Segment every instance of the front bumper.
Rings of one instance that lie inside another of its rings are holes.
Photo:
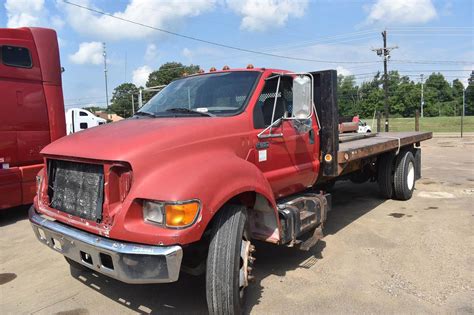
[[[126,283],[142,284],[147,283],[164,283],[178,281],[179,273],[183,254],[181,246],[154,246],[116,241],[76,229],[58,222],[49,220],[37,213],[33,206],[29,209],[29,218],[35,233],[39,241],[62,254],[70,259],[98,272]]]

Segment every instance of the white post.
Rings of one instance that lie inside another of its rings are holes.
[[[142,95],[142,88],[140,88],[139,91],[139,100],[138,98],[139,104],[139,108],[141,108],[143,104]]]
[[[133,92],[131,96],[132,98],[132,114],[133,116],[135,112],[134,103],[134,96]]]

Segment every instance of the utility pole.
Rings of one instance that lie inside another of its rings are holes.
[[[463,120],[465,113],[465,90],[466,90],[463,86],[463,104],[461,116],[461,139],[463,136]]]
[[[424,74],[419,75],[421,76],[421,99],[420,103],[421,111],[421,118],[423,118],[424,99],[424,83],[423,78],[424,80]]]
[[[385,127],[385,132],[389,132],[389,115],[388,92],[388,60],[390,57],[390,51],[399,47],[397,46],[387,47],[387,31],[385,30],[381,33],[383,38],[383,48],[373,49],[372,50],[377,52],[377,55],[383,57],[384,67],[384,104]]]
[[[106,104],[107,108],[109,108],[109,104],[108,89],[107,69],[107,63],[106,59],[107,57],[106,50],[106,45],[104,41],[103,44],[103,51],[104,69],[105,86],[106,98]]]

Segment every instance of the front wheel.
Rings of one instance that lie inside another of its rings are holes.
[[[229,205],[223,207],[216,215],[215,222],[212,233],[207,260],[206,281],[206,292],[209,314],[238,314],[242,313],[245,289],[252,277],[250,274],[253,261],[252,253],[254,249],[250,242],[250,237],[247,225],[247,212],[245,207],[240,205]]]

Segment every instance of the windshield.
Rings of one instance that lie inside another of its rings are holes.
[[[172,82],[143,106],[139,112],[150,114],[157,116],[170,115],[190,115],[194,114],[207,113],[218,116],[222,116],[236,114],[242,110],[260,73],[255,71],[238,71],[236,72],[227,72],[202,75],[180,79]]]

